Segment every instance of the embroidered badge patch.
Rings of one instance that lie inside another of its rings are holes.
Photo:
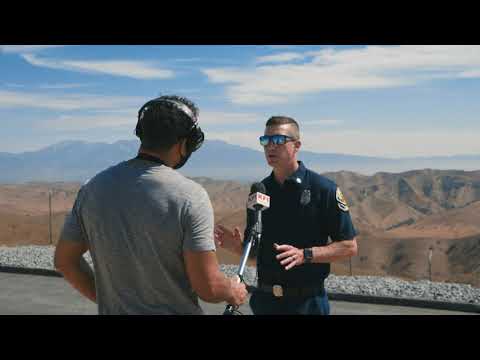
[[[310,203],[311,199],[311,194],[310,190],[307,189],[302,192],[300,201],[301,205],[305,206],[306,205]]]
[[[343,211],[349,211],[349,208],[345,199],[342,192],[341,192],[340,188],[337,188],[336,193],[336,198],[338,207]]]

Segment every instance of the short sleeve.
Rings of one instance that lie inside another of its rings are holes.
[[[332,241],[352,240],[357,234],[351,219],[349,208],[347,202],[339,188],[335,187],[329,194],[328,208],[329,220],[329,235]]]
[[[86,243],[87,241],[81,226],[80,211],[80,206],[82,195],[82,189],[80,189],[71,211],[66,217],[63,227],[61,232],[60,239],[64,240],[73,241],[79,243]]]
[[[183,222],[184,226],[184,235],[183,250],[196,251],[196,252],[207,251],[215,251],[215,245],[213,237],[214,229],[214,218],[213,209],[210,200],[206,191],[202,188],[191,200],[186,202],[185,217]]]

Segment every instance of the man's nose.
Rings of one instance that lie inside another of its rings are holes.
[[[276,145],[271,141],[267,144],[266,148],[268,149],[272,149],[276,147]]]

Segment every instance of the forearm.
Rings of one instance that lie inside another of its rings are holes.
[[[338,261],[344,260],[357,254],[357,248],[356,239],[348,240],[333,242],[326,246],[314,247],[312,248],[313,254],[313,263],[330,263]]]
[[[94,275],[92,270],[88,264],[82,256],[77,264],[72,266],[66,267],[59,269],[66,281],[67,281],[78,291],[84,296],[90,300],[96,303],[96,291],[95,280]]]

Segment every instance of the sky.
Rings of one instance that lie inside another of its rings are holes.
[[[322,153],[338,153],[396,158],[416,156],[437,156],[465,154],[480,154],[480,46],[409,45],[397,46],[271,45],[254,46],[202,45],[132,45],[128,46],[98,45],[88,46],[0,45],[0,120],[2,124],[0,135],[0,152],[18,153],[37,150],[62,141],[75,140],[112,143],[119,140],[133,140],[138,108],[147,101],[161,95],[182,95],[194,101],[200,110],[199,122],[208,140],[216,139],[259,150],[258,137],[263,134],[265,122],[272,115],[292,116],[300,125],[302,149]]]

